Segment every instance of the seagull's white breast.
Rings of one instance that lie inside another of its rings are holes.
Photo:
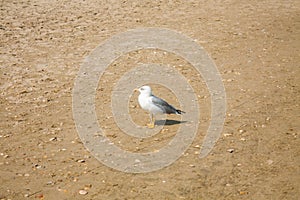
[[[152,98],[153,98],[152,96],[140,94],[138,98],[138,101],[142,109],[146,110],[155,115],[156,114],[162,114],[163,112],[163,110],[157,106],[152,102]]]

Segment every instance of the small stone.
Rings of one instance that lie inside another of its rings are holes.
[[[240,191],[239,193],[240,195],[244,195],[248,193],[247,191]]]
[[[267,159],[267,164],[271,165],[273,162],[273,160],[269,159],[268,161]]]
[[[41,165],[37,164],[36,164],[33,166],[37,169],[41,169],[43,167]]]
[[[246,139],[242,137],[240,140],[242,141],[246,141]]]
[[[193,147],[197,148],[200,148],[200,145],[196,145]]]
[[[86,160],[80,159],[76,161],[79,163],[84,163],[85,161]]]
[[[25,177],[29,177],[30,175],[27,173],[24,174]]]
[[[50,185],[54,185],[54,182],[53,181],[49,181],[45,184]]]
[[[234,152],[234,149],[230,148],[232,149],[228,149],[227,152],[232,153]]]
[[[92,184],[86,184],[85,186],[85,190],[92,188]]]
[[[168,131],[170,129],[165,128],[167,129],[162,129],[162,131],[160,132],[164,133]]]
[[[241,129],[240,128],[239,133],[244,133],[246,131]]]
[[[44,199],[44,195],[42,194],[39,194],[35,195],[35,198]]]
[[[79,194],[81,195],[85,195],[89,193],[85,190],[79,190]]]
[[[54,138],[50,138],[49,141],[57,141],[57,137],[52,137]]]
[[[199,155],[201,153],[199,151],[195,151],[194,153],[195,155]]]

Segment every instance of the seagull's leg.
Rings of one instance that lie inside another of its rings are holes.
[[[150,122],[151,123],[147,124],[148,128],[154,128],[155,126],[155,120],[153,116],[154,115],[150,113]]]

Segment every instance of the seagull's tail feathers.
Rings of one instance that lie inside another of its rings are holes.
[[[176,110],[176,114],[179,115],[186,113],[185,112],[180,110]]]

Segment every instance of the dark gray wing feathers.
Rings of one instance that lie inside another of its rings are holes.
[[[180,114],[184,113],[183,111],[175,109],[172,105],[169,104],[165,101],[164,100],[153,95],[151,96],[154,98],[151,98],[153,103],[160,108],[167,114]]]

